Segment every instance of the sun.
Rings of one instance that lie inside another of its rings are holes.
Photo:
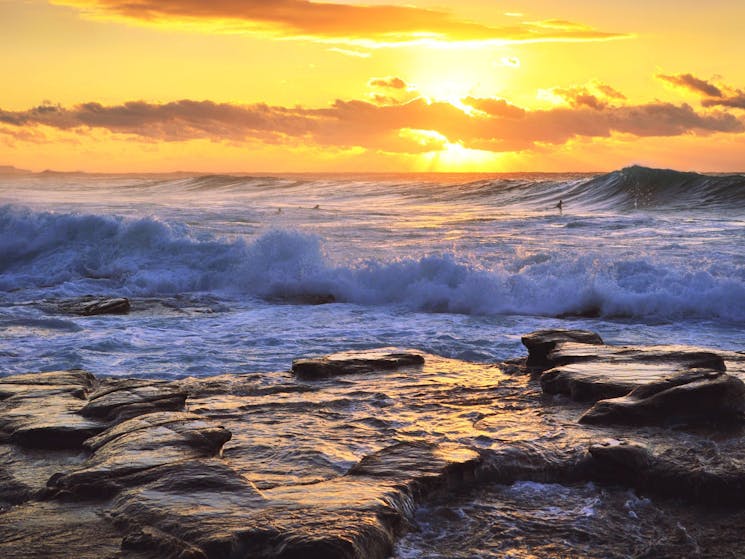
[[[421,164],[423,170],[443,172],[464,172],[483,171],[498,172],[502,170],[502,165],[503,154],[481,150],[468,148],[459,143],[446,141],[440,149],[424,153],[419,156]]]
[[[473,94],[473,87],[469,82],[449,79],[435,78],[430,81],[426,81],[423,83],[417,84],[417,88],[423,98],[431,102],[444,102],[448,103],[469,115],[476,115],[479,111],[465,104],[462,100]]]

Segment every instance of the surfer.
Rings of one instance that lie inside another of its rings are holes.
[[[318,204],[317,204],[312,208],[315,210],[316,210],[320,209],[320,205]]]
[[[282,209],[281,208],[277,208],[276,214],[277,212],[277,214],[281,214],[282,213]]]
[[[560,211],[560,214],[563,214],[563,202],[561,198],[557,204],[556,205],[556,209],[557,207]]]

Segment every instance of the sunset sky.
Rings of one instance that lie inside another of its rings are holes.
[[[745,71],[742,29],[745,22],[745,2],[733,0],[561,0],[462,0],[450,3],[437,0],[312,2],[293,0],[0,0],[0,39],[2,79],[0,90],[0,163],[33,170],[259,172],[318,171],[604,171],[633,164],[701,171],[745,171]]]

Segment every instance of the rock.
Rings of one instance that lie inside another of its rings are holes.
[[[475,451],[455,445],[440,446],[426,443],[400,443],[366,456],[345,476],[315,484],[279,486],[259,493],[238,474],[216,459],[209,461],[188,460],[141,472],[127,478],[129,488],[122,491],[115,499],[112,515],[116,522],[129,527],[134,533],[125,537],[124,548],[153,546],[164,551],[163,556],[215,557],[342,558],[357,559],[384,558],[391,554],[396,535],[408,527],[413,504],[413,495],[441,487],[445,488],[472,481],[474,476],[463,474],[476,468],[479,454]]]
[[[626,396],[599,401],[579,419],[581,423],[600,424],[629,424],[644,425],[653,424],[662,425],[674,423],[713,422],[724,420],[741,420],[745,405],[745,383],[735,377],[716,371],[694,369],[637,387]]]
[[[99,384],[91,374],[84,371],[74,370],[29,374],[0,378],[0,441],[7,440],[28,448],[68,449],[81,448],[85,440],[101,432],[113,423],[142,414],[163,410],[182,410],[188,393],[175,385],[161,381],[134,379],[109,380]]]
[[[54,476],[50,479],[48,485],[53,491],[71,493],[79,496],[106,495],[115,493],[128,483],[124,479],[142,471],[188,460],[218,455],[222,447],[231,437],[231,432],[198,416],[175,412],[160,412],[140,416],[123,422],[85,443],[94,452],[81,468]]]
[[[562,342],[557,344],[547,357],[547,361],[553,366],[601,361],[612,363],[672,363],[681,368],[709,368],[714,370],[725,371],[724,357],[720,353],[695,347],[673,345],[641,346],[592,345],[570,342]]]
[[[55,372],[29,374],[0,378],[0,441],[6,440],[28,448],[66,449],[80,448],[84,440],[107,428],[105,423],[80,416],[78,412],[86,402],[86,396],[94,382],[92,375],[83,371],[61,371]]]
[[[725,367],[722,357],[713,352],[679,346],[619,347],[603,345],[594,346],[581,344],[564,343],[557,345],[547,358],[551,363],[559,365],[542,373],[540,377],[541,386],[545,393],[567,395],[577,401],[594,401],[623,396],[640,386],[665,380],[673,374],[695,368],[709,369],[713,371],[723,371]]]
[[[418,366],[424,364],[424,358],[422,354],[413,350],[400,350],[396,348],[383,348],[374,350],[341,352],[319,358],[299,359],[293,361],[292,370],[297,377],[310,380],[352,374],[394,370],[402,368]]]
[[[109,421],[118,421],[147,413],[170,410],[174,411],[183,410],[187,396],[186,392],[167,382],[143,379],[118,379],[111,380],[90,394],[88,402],[81,408],[80,412],[83,416],[99,418]]]
[[[179,461],[156,469],[141,472],[130,479],[129,488],[121,492],[114,500],[110,514],[116,523],[127,527],[129,531],[122,544],[125,550],[159,549],[160,557],[181,557],[198,559],[232,557],[278,557],[277,544],[281,534],[275,526],[265,498],[255,490],[249,482],[218,459]],[[302,522],[302,517],[297,515],[298,522]]]
[[[564,342],[575,342],[580,344],[601,345],[604,343],[601,337],[594,332],[581,330],[569,330],[558,329],[554,330],[545,330],[535,331],[522,337],[521,340],[523,344],[528,350],[527,366],[532,367],[540,367],[550,363],[547,359],[548,354],[555,348],[557,344]]]
[[[77,559],[112,559],[121,557],[121,532],[105,518],[100,508],[75,503],[31,502],[0,514],[0,556],[6,559],[72,558]],[[131,556],[127,559],[137,559]]]
[[[332,294],[289,294],[287,295],[270,297],[269,301],[281,303],[303,305],[318,305],[329,304],[337,302],[336,297]]]
[[[729,506],[745,504],[745,471],[741,459],[724,456],[703,444],[692,441],[688,447],[673,447],[663,450],[656,450],[638,442],[611,439],[589,446],[589,453],[594,462],[594,477],[599,481],[617,483],[653,494],[694,502]]]
[[[68,370],[25,374],[0,377],[0,400],[8,396],[21,392],[27,392],[34,387],[62,386],[66,387],[73,386],[77,387],[85,391],[91,389],[95,382],[95,377],[89,372],[78,369]],[[13,385],[20,385],[18,389],[14,389]]]
[[[686,540],[682,546],[655,547],[657,517],[686,535],[710,516],[712,504],[730,504],[734,513],[721,513],[736,535],[745,524],[745,427],[721,423],[662,429],[664,423],[742,410],[743,384],[721,372],[721,354],[692,348],[631,348],[557,340],[544,360],[563,363],[544,373],[547,387],[552,376],[575,369],[595,380],[562,379],[578,399],[599,399],[604,392],[626,390],[621,421],[649,425],[633,431],[618,424],[576,422],[582,405],[544,395],[530,375],[506,375],[499,366],[465,362],[391,348],[366,352],[349,352],[295,363],[296,378],[281,372],[166,381],[139,379],[96,379],[80,370],[0,378],[0,557],[178,559],[384,559],[398,552],[394,547],[399,536],[427,525],[435,515],[432,502],[453,503],[452,515],[493,535],[493,547],[455,538],[450,547],[469,556],[502,556],[510,549],[527,553],[533,543],[546,540],[541,556],[570,556],[569,549],[595,557],[660,556],[721,557],[738,554],[743,539],[736,537],[718,547]],[[76,429],[77,442],[68,449],[49,449],[19,436],[27,423],[68,440],[75,421],[91,422],[92,432]],[[378,371],[382,374],[313,382],[301,380]],[[527,534],[526,543],[504,549],[496,539],[516,541],[516,532]],[[558,547],[554,522],[563,523],[568,540]],[[493,499],[483,489],[496,486],[512,500]],[[541,494],[546,499],[531,507],[519,499]],[[608,493],[613,506],[594,508]],[[651,530],[647,536],[637,527],[641,518]],[[634,534],[634,542],[619,541],[618,534]],[[740,362],[740,355],[728,355],[725,362]],[[677,554],[654,554],[661,549],[681,551]],[[606,437],[616,440],[588,445]],[[580,396],[584,385],[592,396]]]
[[[16,505],[38,497],[46,491],[46,485],[49,478],[57,472],[79,467],[86,457],[79,449],[70,450],[29,449],[13,444],[0,445],[0,512],[5,504]]]
[[[84,316],[89,316],[105,314],[127,314],[131,309],[130,301],[126,298],[100,298],[88,296],[73,300],[60,303],[59,308],[64,312],[68,314],[74,314]]]
[[[480,454],[472,449],[455,445],[439,445],[423,442],[406,442],[393,445],[366,456],[351,468],[348,475],[353,476],[368,476],[388,479],[400,485],[422,484],[434,480],[438,483],[453,484],[466,478],[473,480],[474,472],[480,462]]]
[[[653,460],[652,454],[646,446],[637,443],[621,440],[613,439],[609,439],[600,443],[591,445],[589,449],[590,455],[601,464],[604,470],[611,471],[618,469],[624,472],[630,471],[638,472],[649,468]]]

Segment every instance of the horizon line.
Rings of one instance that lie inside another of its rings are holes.
[[[663,170],[684,173],[711,174],[745,174],[745,170],[739,171],[712,171],[684,170],[665,167],[653,167],[637,164],[630,164],[622,167],[605,170],[580,170],[546,171],[542,170],[518,171],[415,171],[411,170],[401,171],[282,171],[273,170],[253,171],[205,171],[183,170],[157,171],[128,171],[124,172],[110,171],[85,171],[81,170],[67,171],[52,169],[47,169],[36,171],[17,167],[13,165],[0,165],[0,176],[25,175],[98,175],[111,176],[134,175],[161,175],[206,176],[230,176],[243,177],[247,176],[332,175],[346,176],[353,175],[443,175],[523,175],[527,174],[560,175],[564,174],[591,175],[607,174],[627,168],[638,167],[654,170]]]

